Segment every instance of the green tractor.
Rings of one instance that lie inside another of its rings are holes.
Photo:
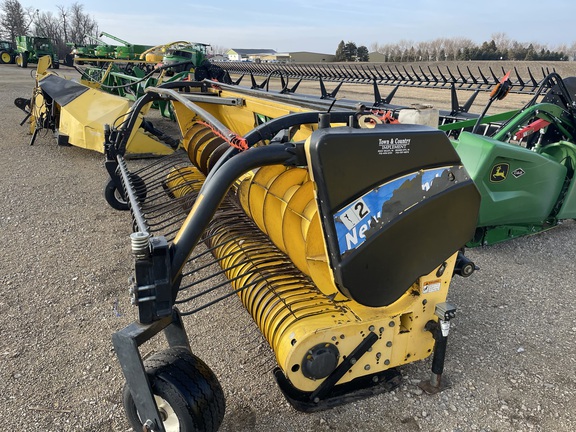
[[[26,68],[29,63],[37,63],[40,58],[47,55],[51,57],[52,61],[52,68],[57,69],[59,68],[59,59],[57,54],[54,49],[50,39],[44,37],[22,36],[16,36],[16,42],[17,46],[16,51],[17,53],[15,59],[16,63],[19,67]]]
[[[11,42],[7,41],[0,41],[0,64],[14,64],[15,60],[16,53]]]
[[[194,77],[196,81],[201,81],[205,79],[214,79],[221,82],[232,83],[228,73],[220,67],[211,63],[207,57],[207,48],[211,45],[207,44],[193,42],[173,46],[167,49],[164,55],[162,62],[163,66],[168,68],[168,74],[172,75],[188,71],[194,71]]]
[[[167,49],[162,62],[166,66],[172,66],[170,69],[175,73],[192,70],[198,67],[207,59],[207,47],[211,45],[200,43],[191,43],[187,44],[176,45]]]

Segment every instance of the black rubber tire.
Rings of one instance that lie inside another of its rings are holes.
[[[118,190],[112,179],[108,179],[104,188],[104,196],[107,203],[113,208],[120,211],[124,211],[129,210],[129,205],[122,192]],[[139,176],[135,174],[131,174],[130,177],[139,199],[142,203],[146,199],[147,193],[145,184]]]
[[[218,430],[224,417],[225,409],[225,400],[221,386],[214,374],[206,364],[184,347],[173,347],[154,355],[144,361],[146,370],[154,395],[161,398],[164,406],[169,409],[158,408],[169,422],[177,418],[179,424],[164,423],[167,432],[190,432],[194,431],[213,432]],[[135,431],[142,431],[142,423],[129,390],[126,385],[123,392],[123,403],[127,418]]]
[[[19,67],[23,68],[27,68],[28,62],[28,56],[26,52],[22,52],[24,53],[19,53],[17,56],[20,58],[18,62],[17,62]]]
[[[202,65],[198,67],[197,67],[194,72],[194,77],[195,81],[201,81],[205,79],[209,78],[209,72],[208,68],[203,65]]]
[[[12,58],[9,52],[5,50],[1,50],[3,51],[0,51],[0,64],[10,64],[11,62],[11,58]]]
[[[59,69],[60,65],[59,62],[53,62],[52,64],[52,68],[55,69]]]

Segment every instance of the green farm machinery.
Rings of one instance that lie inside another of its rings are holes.
[[[14,48],[12,43],[8,41],[0,41],[0,64],[12,64],[15,62],[16,52]]]
[[[576,78],[561,79],[556,73],[552,73],[545,80],[530,102],[508,119],[497,126],[491,125],[491,119],[483,115],[474,121],[475,125],[462,131],[451,141],[480,192],[482,199],[475,237],[468,243],[468,247],[494,244],[514,238],[539,232],[555,227],[563,220],[576,219],[576,181],[574,177],[576,170]],[[494,90],[487,107],[494,101],[505,97],[510,87],[504,79],[501,86]],[[469,121],[448,126],[447,129],[470,125]]]
[[[115,51],[114,58],[120,60],[135,60],[139,59],[141,54],[152,47],[148,45],[138,45],[130,43],[115,36],[105,32],[101,32],[100,37],[105,36],[120,43],[121,45],[115,47]]]
[[[57,69],[59,68],[59,59],[50,39],[45,37],[23,36],[16,36],[16,55],[15,59],[16,63],[19,67],[26,68],[29,63],[37,63],[40,58],[44,56],[50,56],[52,68]]]

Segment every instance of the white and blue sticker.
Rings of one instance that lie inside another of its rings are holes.
[[[392,218],[420,202],[426,198],[427,193],[431,188],[435,181],[445,184],[449,174],[452,182],[454,178],[454,167],[443,167],[429,170],[422,170],[396,179],[378,186],[336,212],[333,216],[341,255],[357,248],[364,243],[370,230],[374,230],[376,226],[385,224]],[[444,190],[447,186],[439,186],[439,185],[433,189]],[[382,216],[383,210],[386,214]]]

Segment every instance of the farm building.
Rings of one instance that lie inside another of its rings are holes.
[[[276,51],[271,49],[230,49],[225,53],[230,61],[254,61],[258,58],[260,58],[263,56],[270,56],[276,54]]]
[[[267,63],[286,62],[312,63],[315,62],[330,62],[334,61],[335,56],[331,54],[316,53],[303,51],[299,52],[279,53],[274,50],[268,49],[230,49],[225,54],[230,61],[247,61]]]

